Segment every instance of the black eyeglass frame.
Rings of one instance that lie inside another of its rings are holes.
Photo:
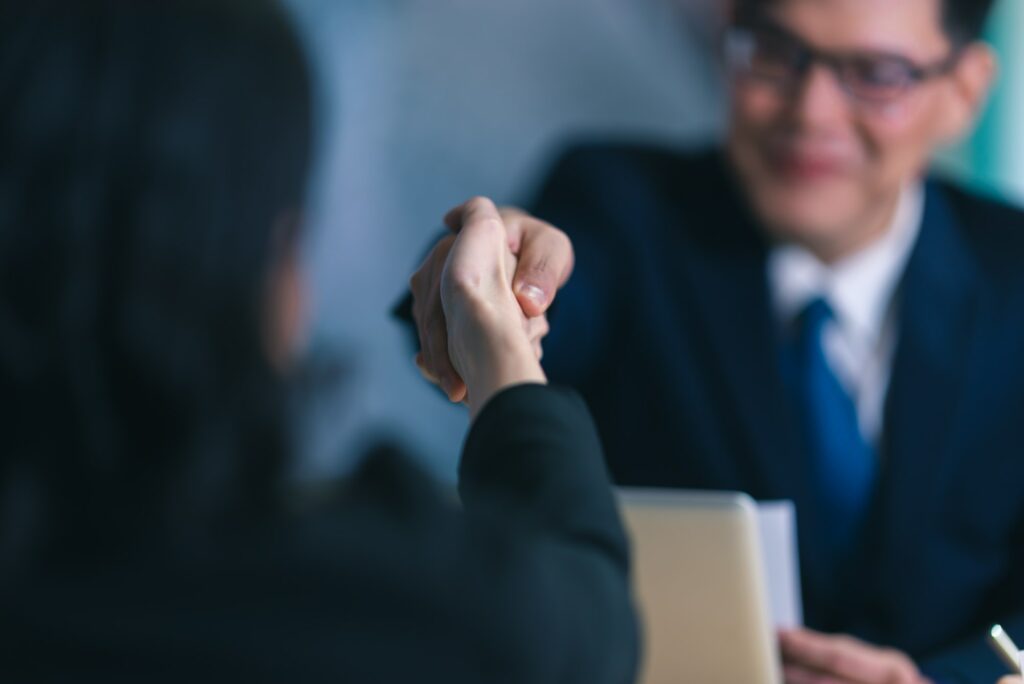
[[[946,57],[930,64],[922,65],[903,55],[880,51],[863,51],[843,53],[820,50],[789,31],[771,22],[762,21],[755,23],[733,25],[726,29],[723,38],[723,50],[727,65],[734,70],[738,70],[753,78],[768,81],[784,88],[792,88],[801,82],[814,65],[821,64],[830,70],[845,93],[855,101],[869,105],[886,105],[897,101],[924,82],[947,74],[954,69],[963,54],[965,46],[955,46]],[[757,73],[752,63],[759,38],[778,41],[793,51],[795,58],[792,65],[785,65],[789,72],[781,77],[772,77]],[[904,71],[903,82],[889,86],[889,92],[872,94],[857,86],[852,75],[860,65],[884,62],[891,66],[895,65]]]

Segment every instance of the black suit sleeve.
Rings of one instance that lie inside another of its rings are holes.
[[[495,521],[515,527],[525,546],[510,565],[492,568],[493,581],[507,585],[499,590],[518,604],[512,614],[543,636],[541,667],[531,674],[531,681],[588,682],[630,682],[634,679],[638,654],[638,635],[629,587],[629,547],[613,497],[595,428],[582,400],[571,391],[538,385],[522,385],[501,392],[485,406],[468,435],[460,470],[460,491],[468,524],[486,530]]]

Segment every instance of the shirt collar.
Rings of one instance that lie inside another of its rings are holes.
[[[924,209],[924,185],[917,180],[903,191],[890,228],[877,240],[862,250],[834,264],[825,264],[803,247],[792,244],[779,245],[770,252],[768,264],[768,277],[776,315],[781,322],[789,323],[815,298],[824,297],[833,309],[838,323],[866,341],[874,342],[881,333],[888,309],[920,230]]]

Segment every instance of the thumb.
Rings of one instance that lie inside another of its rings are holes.
[[[559,289],[566,283],[573,269],[574,259],[572,244],[563,232],[547,224],[533,220],[523,230],[517,266],[513,281],[513,290],[524,313],[528,318],[543,315],[553,302]]]

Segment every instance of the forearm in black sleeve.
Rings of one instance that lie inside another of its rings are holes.
[[[460,469],[460,488],[466,517],[509,528],[518,539],[519,557],[496,568],[496,581],[511,595],[519,597],[517,611],[548,643],[548,665],[535,681],[631,683],[639,654],[636,618],[630,590],[628,544],[610,486],[596,430],[582,400],[572,391],[539,385],[523,385],[500,392],[482,409],[467,438]]]
[[[473,513],[475,507],[505,509],[521,520],[530,520],[550,533],[565,534],[601,542],[624,563],[626,559],[626,543],[596,429],[582,399],[572,390],[532,384],[511,388],[499,393],[484,407],[467,436],[460,468],[459,489],[467,513]]]

